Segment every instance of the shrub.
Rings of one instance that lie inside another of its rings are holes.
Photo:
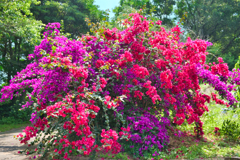
[[[31,122],[34,126],[24,129],[25,134],[18,134],[21,143],[29,143],[30,138],[37,137],[30,145],[40,142],[34,152],[27,149],[22,152],[28,154],[36,152],[41,153],[45,156],[47,152],[51,152],[50,156],[54,159],[68,159],[71,154],[79,154],[88,155],[97,151],[119,153],[123,144],[130,147],[130,142],[134,143],[134,147],[139,151],[136,156],[146,156],[146,147],[153,147],[156,152],[166,148],[168,142],[166,126],[173,123],[180,126],[186,119],[189,124],[195,123],[195,133],[199,136],[204,135],[200,118],[208,109],[205,103],[209,102],[211,98],[218,103],[233,107],[237,101],[231,92],[234,88],[234,84],[228,84],[229,75],[228,66],[220,57],[218,63],[210,66],[205,63],[206,56],[207,42],[203,40],[191,40],[189,37],[185,43],[179,42],[180,29],[177,25],[168,32],[161,26],[161,21],[148,21],[138,13],[131,14],[124,22],[125,29],[121,31],[114,29],[101,28],[92,36],[87,35],[75,40],[70,40],[60,34],[59,30],[60,24],[56,23],[48,24],[46,29],[45,36],[40,45],[35,47],[35,52],[28,57],[35,60],[12,79],[10,85],[3,88],[1,102],[22,94],[27,88],[33,89],[27,96],[27,101],[23,108],[32,108]],[[211,97],[200,92],[199,81],[210,84],[226,101],[218,99],[214,93]],[[78,137],[71,140],[67,139],[75,135]],[[43,134],[43,138],[39,138]]]
[[[14,98],[14,99],[10,101],[10,100],[0,103],[0,124],[19,124],[24,122],[29,121],[29,120],[31,113],[31,109],[29,108],[23,111],[20,111],[21,107],[23,103],[20,103],[22,97],[17,97],[19,98]]]
[[[11,103],[11,102],[0,105],[0,109],[2,109],[1,114],[2,115],[0,120],[0,124],[18,124],[23,123],[29,121],[29,120],[31,116],[31,112],[30,107],[23,111],[19,110],[20,108],[21,110],[21,103],[20,105],[19,100],[16,100],[15,103]]]
[[[228,136],[229,139],[236,141],[240,138],[240,128],[239,123],[238,123],[234,121],[228,120],[224,120],[223,125],[222,123],[222,128],[220,130],[220,134],[223,135]]]

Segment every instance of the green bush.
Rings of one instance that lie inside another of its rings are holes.
[[[10,100],[0,103],[0,124],[20,124],[29,121],[31,115],[31,111],[30,109],[26,109],[26,111],[20,111],[21,107],[24,103],[24,99],[26,95],[26,91],[23,95],[17,98],[12,98],[14,99]],[[5,83],[0,86],[0,91],[4,86],[8,85]]]
[[[31,113],[30,109],[25,109],[27,110],[23,111],[20,110],[22,105],[20,102],[20,100],[15,100],[17,101],[10,101],[0,104],[0,124],[19,124],[24,122],[29,121]]]
[[[221,135],[229,136],[227,137],[231,140],[237,141],[235,140],[238,140],[240,137],[240,124],[235,121],[228,120],[224,120],[222,127],[220,131]]]

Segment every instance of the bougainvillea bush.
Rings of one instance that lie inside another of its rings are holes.
[[[166,148],[169,142],[168,129],[171,125],[180,125],[185,121],[189,124],[194,124],[196,136],[204,135],[202,128],[203,124],[200,119],[204,112],[209,111],[206,105],[211,99],[218,103],[233,107],[237,102],[232,93],[235,84],[228,83],[231,74],[226,63],[220,57],[217,64],[205,64],[207,47],[210,43],[203,40],[192,40],[188,38],[186,42],[180,42],[181,29],[177,26],[167,32],[161,25],[161,21],[149,21],[138,13],[129,14],[129,18],[124,21],[122,30],[104,28],[95,32],[93,36],[87,35],[81,37],[77,40],[70,40],[59,33],[60,23],[52,23],[47,25],[42,42],[28,58],[34,61],[13,78],[9,86],[4,87],[1,91],[1,102],[10,99],[21,94],[30,88],[31,92],[27,93],[27,103],[21,107],[33,109],[31,118],[32,126],[27,127],[23,130],[24,134],[19,134],[18,137],[21,143],[32,145],[37,144],[37,148],[33,150],[27,149],[20,152],[25,154],[40,153],[45,156],[47,152],[50,159],[68,159],[72,155],[87,155],[99,152],[110,152],[114,154],[124,151],[128,152],[132,149],[135,157],[155,157]],[[211,97],[200,92],[199,83],[209,83],[225,100],[220,99],[213,93]]]

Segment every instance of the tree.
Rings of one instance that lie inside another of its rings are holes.
[[[219,48],[220,52],[219,54],[223,57],[225,61],[229,63],[230,68],[233,68],[236,62],[238,55],[240,51],[239,43],[240,39],[239,40],[240,32],[240,1],[236,0],[230,0],[232,1],[226,0],[177,0],[177,7],[175,11],[178,18],[180,18],[184,28],[185,28],[191,37],[210,40],[213,43],[218,43]]]
[[[31,7],[31,11],[37,20],[41,20],[44,24],[47,24],[53,22],[60,22],[62,19],[64,22],[64,31],[71,34],[73,38],[75,38],[81,34],[89,32],[89,28],[85,21],[85,18],[89,18],[93,22],[95,22],[101,20],[104,16],[105,12],[98,9],[98,6],[93,4],[94,0],[50,0],[52,1],[44,0],[39,0],[42,2],[39,4],[33,4]]]
[[[28,0],[24,1],[18,0],[3,0],[0,4],[0,63],[0,75],[1,83],[6,82],[4,83],[9,83],[10,79],[19,71],[26,67],[27,63],[30,63],[27,59],[28,54],[32,53],[35,45],[36,45],[40,38],[40,33],[42,22],[34,19],[30,11],[30,5],[34,3],[34,4],[38,4],[37,0]]]
[[[145,8],[146,12],[145,16],[152,14],[156,19],[159,19],[164,22],[162,23],[165,25],[172,25],[173,23],[173,19],[169,17],[173,10],[173,5],[175,4],[175,0],[152,0],[154,1],[148,0],[120,0],[120,6],[114,8],[115,17],[117,17],[122,14],[127,5],[135,9],[141,9]]]

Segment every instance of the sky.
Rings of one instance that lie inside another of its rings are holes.
[[[94,4],[99,6],[99,9],[104,10],[109,9],[110,11],[109,16],[111,19],[114,15],[112,11],[112,9],[113,9],[117,6],[119,5],[120,0],[95,0]]]

